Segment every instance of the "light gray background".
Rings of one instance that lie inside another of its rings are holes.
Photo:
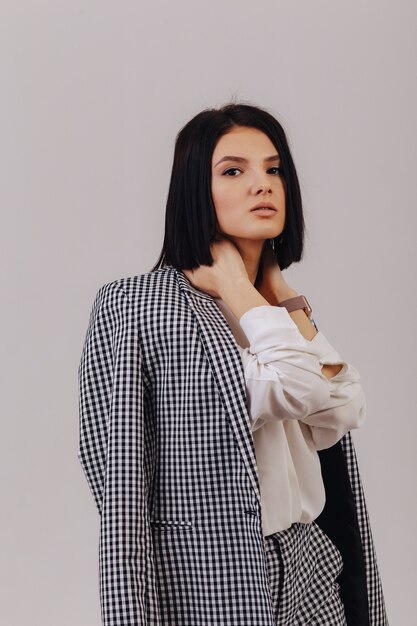
[[[219,106],[233,98],[264,106],[280,120],[288,134],[302,188],[308,234],[304,261],[286,271],[287,282],[310,299],[317,323],[339,352],[359,369],[367,398],[368,422],[354,434],[391,625],[415,625],[416,551],[416,358],[416,16],[416,2],[255,1],[167,2],[150,6],[139,2],[3,0],[1,7],[1,255],[2,331],[1,541],[0,622],[8,626],[98,626],[100,622],[98,587],[98,540],[99,518],[77,458],[78,434],[77,370],[92,303],[99,286],[112,280],[149,271],[162,246],[165,207],[176,132],[193,116],[206,106]]]

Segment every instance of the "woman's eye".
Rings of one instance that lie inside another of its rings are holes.
[[[239,168],[230,168],[223,173],[226,174],[231,171],[240,171]]]
[[[223,174],[223,175],[227,175],[229,172],[238,171],[242,171],[238,168],[229,168]],[[277,170],[277,174],[283,173],[282,172],[282,167],[273,167],[269,169],[272,170]],[[233,174],[232,177],[235,177]]]

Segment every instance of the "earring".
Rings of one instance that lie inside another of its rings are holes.
[[[271,244],[272,249],[275,250],[275,238],[273,238],[269,240]],[[281,244],[283,243],[283,239],[284,235],[282,233],[278,239],[278,243]]]

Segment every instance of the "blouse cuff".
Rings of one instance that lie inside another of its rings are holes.
[[[319,357],[319,361],[324,364],[333,364],[340,363],[344,362],[344,360],[334,347],[331,344],[325,336],[322,331],[318,331],[316,335],[311,339],[311,343],[317,348]]]
[[[337,364],[346,363],[339,353],[331,344],[322,331],[318,331],[311,340],[307,340],[303,335],[285,307],[266,305],[259,305],[251,308],[240,317],[239,323],[250,343],[251,347],[255,352],[275,346],[302,346],[307,353],[315,354],[321,364]]]
[[[285,307],[281,307],[269,305],[261,305],[253,307],[247,311],[240,317],[239,322],[244,331],[253,328],[264,321],[268,322],[268,326],[272,322],[275,328],[293,328],[298,329],[298,327]]]
[[[291,317],[285,307],[280,307],[265,305],[261,305],[252,308],[244,313],[239,319],[239,323],[250,344],[250,351],[257,353],[263,350],[268,350],[272,347],[286,348],[290,346],[296,347],[304,351],[306,342],[297,325]],[[315,350],[314,346],[310,347]]]

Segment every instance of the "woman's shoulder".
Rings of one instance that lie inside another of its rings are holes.
[[[118,303],[122,305],[125,300],[135,307],[141,310],[150,306],[154,306],[156,301],[167,301],[166,295],[170,301],[178,295],[179,287],[174,266],[163,266],[163,267],[147,272],[117,278],[106,282],[99,287],[96,294],[96,300],[103,302],[110,302],[113,306]]]
[[[168,284],[174,278],[172,266],[164,266],[161,268],[140,274],[125,276],[106,282],[99,287],[99,291],[114,292],[120,290],[124,291],[128,294],[132,294],[145,288],[154,287],[154,286]]]

